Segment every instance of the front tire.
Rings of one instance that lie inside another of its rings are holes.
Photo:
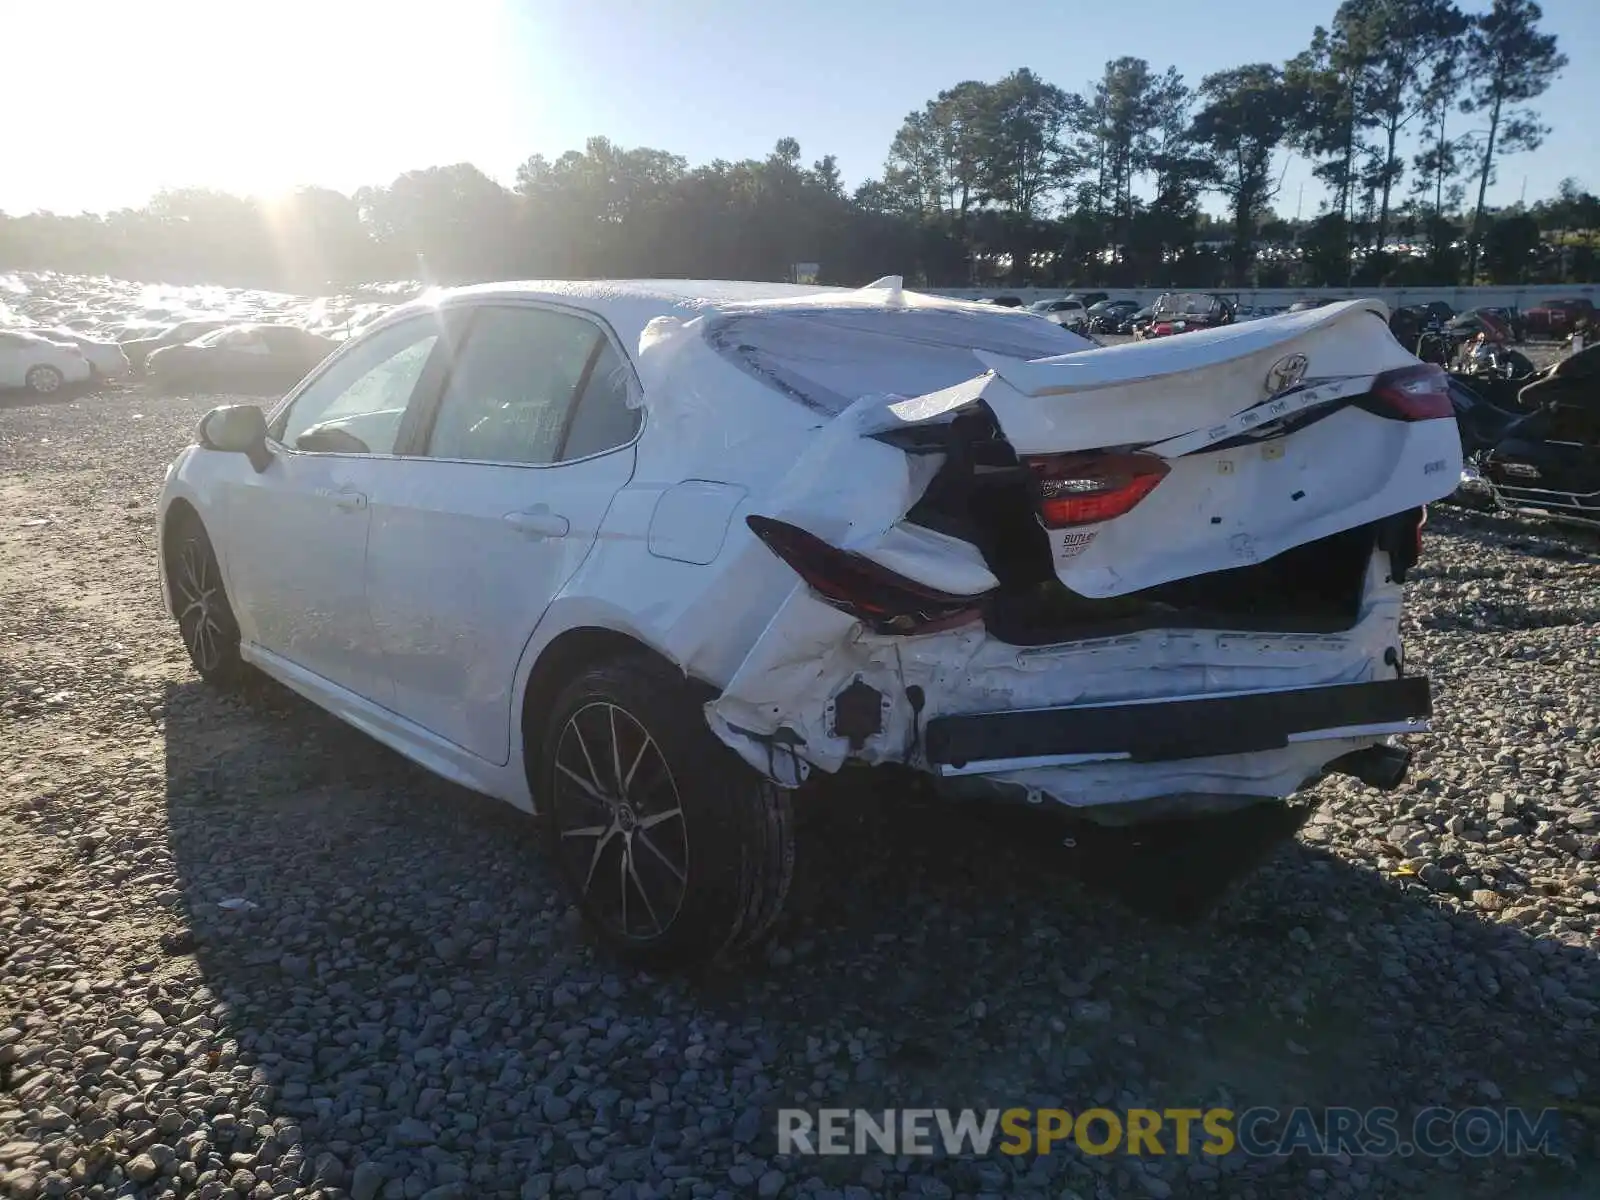
[[[206,531],[198,518],[191,515],[178,518],[165,550],[168,580],[176,619],[193,667],[208,683],[228,688],[240,682],[246,668],[240,655],[240,631],[224,589],[221,570]]]
[[[557,696],[531,755],[533,789],[564,884],[586,921],[619,957],[641,967],[700,965],[759,941],[779,914],[793,871],[789,794],[759,776],[712,736],[690,684],[668,668],[640,655],[602,662],[581,671]]]
[[[56,394],[64,385],[64,377],[60,370],[52,366],[40,364],[33,367],[26,373],[25,382],[27,389],[35,395],[46,396]]]

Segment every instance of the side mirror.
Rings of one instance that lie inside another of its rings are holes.
[[[263,411],[257,405],[233,405],[214,408],[202,418],[197,431],[198,444],[203,448],[220,452],[246,454],[257,473],[263,472],[272,460],[266,445],[267,428]]]

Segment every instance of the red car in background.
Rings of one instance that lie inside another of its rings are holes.
[[[1184,292],[1163,294],[1152,307],[1150,323],[1140,336],[1146,339],[1172,335],[1199,329],[1231,324],[1236,318],[1236,305],[1228,298],[1217,294]]]
[[[1523,315],[1528,333],[1550,336],[1567,336],[1580,321],[1595,323],[1598,315],[1594,303],[1585,297],[1548,300],[1537,306],[1526,310]]]

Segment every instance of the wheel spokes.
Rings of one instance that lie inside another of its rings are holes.
[[[194,652],[197,665],[203,668],[210,668],[212,648],[207,624],[203,619],[196,623],[192,648]]]
[[[239,632],[229,608],[218,565],[203,535],[190,534],[176,550],[170,562],[169,575],[180,633],[197,669],[204,673],[221,668],[230,647],[237,643]]]
[[[620,744],[616,726],[616,715],[617,709],[613,706],[607,706],[607,716],[609,732],[613,777],[617,785],[619,799],[625,801],[627,794],[620,758],[621,753]]]
[[[558,760],[555,765],[557,769],[579,788],[585,796],[602,804],[608,808],[614,808],[614,802],[602,793],[595,784],[586,779]]]
[[[191,541],[184,545],[181,557],[181,561],[186,589],[195,599],[204,599],[207,593],[203,580],[203,567],[198,563],[199,551],[195,543]]]
[[[636,828],[633,835],[633,840],[641,844],[650,851],[676,880],[681,884],[685,883],[687,879],[686,871],[672,862],[653,841]]]
[[[624,707],[598,699],[568,716],[552,758],[555,783],[551,798],[558,845],[590,916],[626,940],[648,940],[665,934],[682,908],[688,892],[688,854],[686,820],[670,768],[650,732]],[[615,886],[595,887],[612,867],[603,861],[609,852],[617,855]],[[604,814],[585,811],[594,804],[604,807]]]
[[[621,781],[621,793],[624,799],[628,797],[635,775],[647,752],[655,748],[653,739],[646,733],[625,776]]]
[[[586,875],[582,887],[583,894],[587,895],[605,848],[619,831],[613,828],[602,835],[598,840]]]
[[[619,856],[619,875],[620,915],[621,930],[625,936],[629,933],[628,916],[629,854],[625,838],[622,852]]]
[[[591,794],[598,798],[604,799],[598,772],[577,718],[578,713],[569,724],[568,729],[572,732],[578,743],[589,772],[589,782],[592,789]],[[583,781],[570,770],[566,772],[581,784]]]
[[[661,922],[650,899],[649,894],[635,868],[630,839],[629,845],[623,857],[625,870],[624,893],[626,892],[627,880],[631,880],[643,903],[651,921],[653,931],[660,932],[663,928]]]

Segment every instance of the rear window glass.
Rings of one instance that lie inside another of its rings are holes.
[[[796,309],[725,313],[709,326],[706,336],[709,343],[732,362],[804,405],[834,416],[865,395],[916,396],[959,384],[986,370],[974,350],[1029,360],[1087,350],[1094,344],[1039,316],[938,309]]]

